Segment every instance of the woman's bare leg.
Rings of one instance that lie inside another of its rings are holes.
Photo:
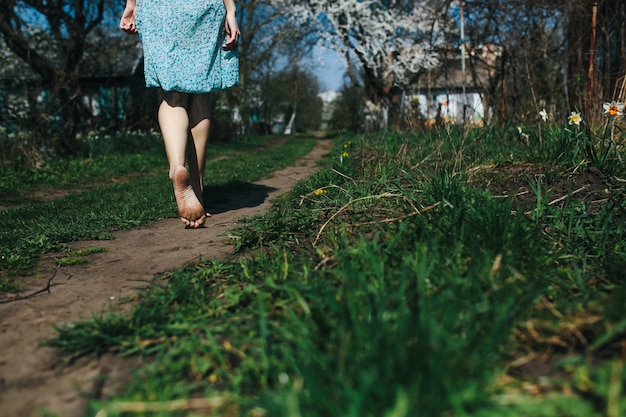
[[[187,159],[192,186],[198,199],[204,207],[203,194],[203,180],[206,162],[206,150],[209,142],[210,124],[210,102],[208,94],[191,96],[189,106],[190,130],[191,134],[187,149]],[[205,214],[208,218],[211,214],[205,211]]]
[[[169,176],[173,183],[175,196],[180,216],[184,224],[192,228],[197,228],[203,225],[206,218],[203,206],[197,196],[192,183],[197,182],[197,174],[193,180],[185,167],[185,162],[190,134],[190,119],[188,111],[190,98],[188,94],[173,92],[164,92],[164,99],[159,108],[158,117],[169,165]]]

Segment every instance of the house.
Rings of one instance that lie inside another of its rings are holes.
[[[484,120],[489,118],[490,112],[486,98],[486,94],[495,75],[500,49],[492,45],[486,45],[475,48],[468,48],[464,63],[460,51],[451,49],[445,50],[442,54],[441,65],[434,69],[418,75],[410,88],[406,102],[407,112],[423,120],[428,124],[445,122],[452,123],[466,123],[482,124]]]
[[[105,120],[122,120],[128,117],[128,112],[134,112],[130,102],[138,94],[143,96],[145,88],[143,73],[143,55],[141,46],[136,37],[126,42],[116,44],[109,43],[106,49],[99,51],[91,51],[87,54],[88,62],[80,78],[80,86],[83,103],[91,116]],[[94,57],[94,53],[99,54]]]
[[[79,93],[84,107],[81,117],[81,123],[88,125],[109,126],[134,125],[138,127],[154,121],[153,109],[158,105],[157,92],[146,89],[143,74],[143,56],[139,38],[123,34],[105,39],[99,38],[91,40],[84,56],[84,62],[79,79]],[[0,125],[13,130],[20,121],[42,118],[46,120],[55,120],[58,116],[58,104],[50,102],[50,93],[43,84],[40,76],[21,60],[13,55],[4,45],[0,45],[0,54],[7,64],[0,68]]]

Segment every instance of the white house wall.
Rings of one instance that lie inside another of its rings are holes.
[[[432,94],[429,101],[427,94],[414,94],[412,98],[414,105],[416,100],[421,114],[426,119],[434,119],[439,115],[447,121],[453,123],[460,123],[463,118],[463,93],[443,93],[441,94]],[[484,119],[485,113],[484,105],[480,94],[476,92],[471,92],[466,94],[467,101],[466,114],[467,121],[473,123],[479,123]]]

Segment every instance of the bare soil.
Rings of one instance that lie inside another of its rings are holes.
[[[470,181],[473,185],[486,188],[494,198],[512,199],[513,207],[524,213],[537,207],[538,194],[545,204],[557,207],[561,207],[569,201],[583,201],[592,209],[601,209],[612,197],[609,184],[612,181],[595,168],[559,173],[554,173],[554,167],[538,164],[508,164],[504,163],[478,167],[470,174]]]
[[[167,219],[138,230],[118,232],[113,240],[73,242],[70,248],[104,247],[108,251],[89,255],[87,264],[58,268],[54,263],[54,253],[43,258],[37,269],[38,275],[22,278],[20,293],[0,295],[0,417],[31,417],[54,413],[62,417],[79,417],[84,415],[89,400],[115,390],[123,377],[128,375],[136,360],[122,359],[106,355],[100,358],[83,358],[70,362],[59,357],[54,349],[43,347],[41,343],[55,335],[54,326],[77,321],[108,310],[128,307],[129,303],[120,302],[134,297],[140,289],[150,286],[155,276],[199,259],[224,259],[233,254],[233,247],[227,244],[227,233],[240,219],[264,212],[271,205],[272,199],[289,191],[297,182],[306,178],[316,170],[317,164],[330,149],[332,144],[330,140],[320,139],[314,150],[291,167],[278,171],[270,178],[248,185],[247,192],[233,194],[227,203],[208,208],[213,215],[208,221],[206,227],[196,230],[185,229],[179,219]]]

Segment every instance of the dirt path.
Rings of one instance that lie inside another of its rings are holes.
[[[52,276],[50,292],[44,292],[37,296],[0,305],[0,417],[29,417],[41,415],[41,410],[56,413],[61,417],[82,417],[90,397],[98,396],[110,389],[106,379],[107,375],[118,373],[129,364],[106,356],[98,360],[85,358],[68,365],[49,348],[39,347],[40,343],[54,335],[53,325],[75,321],[115,305],[116,301],[134,295],[138,289],[148,286],[154,275],[179,267],[200,257],[211,258],[224,258],[233,252],[232,246],[226,244],[224,234],[241,218],[264,212],[269,206],[273,198],[290,190],[295,183],[308,177],[316,168],[317,163],[330,149],[332,141],[321,139],[313,151],[293,166],[277,172],[271,178],[251,184],[247,192],[233,195],[228,205],[209,208],[213,215],[204,229],[186,231],[179,219],[168,219],[139,230],[118,233],[113,241],[77,242],[71,245],[74,249],[92,246],[107,247],[107,252],[90,255],[86,265],[56,268],[49,257],[41,262],[45,277],[24,279],[20,297],[43,289]]]

